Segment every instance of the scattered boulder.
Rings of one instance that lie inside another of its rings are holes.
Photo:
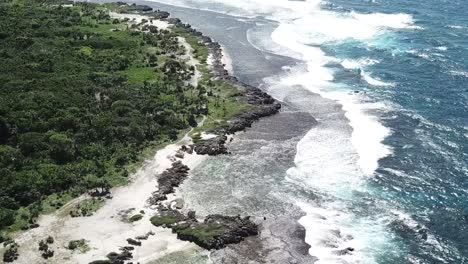
[[[44,259],[48,259],[54,256],[54,251],[49,249],[48,249],[44,251],[41,255]]]
[[[139,240],[147,240],[149,237],[150,236],[154,235],[154,232],[151,231],[145,234],[146,235],[137,236],[136,239]]]
[[[135,214],[137,215],[134,215],[129,218],[129,222],[135,222],[141,220],[143,217],[143,215],[139,214]]]
[[[121,262],[132,259],[133,257],[132,253],[130,251],[126,250],[122,250],[121,253],[112,252],[107,255],[106,257],[113,263],[117,263]]]
[[[9,244],[7,249],[6,250],[3,255],[3,260],[6,264],[7,263],[13,262],[18,259],[19,256],[18,251],[18,245],[14,242],[10,244]]]
[[[88,251],[90,248],[87,241],[85,239],[82,239],[78,240],[73,240],[68,243],[67,248],[67,249],[72,250],[78,250],[83,253]]]
[[[54,241],[53,237],[49,236],[48,237],[46,240],[47,243],[49,244],[53,244],[54,242]]]
[[[167,196],[165,194],[161,194],[158,192],[153,192],[151,197],[147,200],[147,203],[150,205],[155,205],[159,204],[159,202],[166,200],[167,200]]]
[[[141,246],[142,243],[141,242],[131,238],[128,238],[127,241],[130,245],[139,246]]]

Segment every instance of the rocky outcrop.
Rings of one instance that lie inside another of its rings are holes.
[[[229,244],[242,242],[240,241],[249,236],[253,236],[258,234],[258,226],[247,217],[215,215],[208,215],[203,222],[198,222],[195,217],[195,213],[192,211],[186,216],[176,210],[166,209],[160,211],[158,215],[152,217],[151,222],[156,226],[161,226],[171,228],[173,232],[177,234],[178,239],[192,242],[206,249],[219,249],[224,247]]]
[[[224,247],[229,244],[241,242],[245,237],[257,235],[258,233],[258,226],[247,217],[243,218],[239,216],[208,215],[202,223],[194,221],[190,221],[185,224],[182,224],[175,227],[173,229],[179,239],[192,242],[206,249],[219,249]]]
[[[240,90],[239,100],[246,102],[252,106],[248,111],[236,117],[229,121],[227,126],[219,128],[215,133],[221,137],[207,140],[200,140],[195,143],[195,151],[199,154],[216,155],[228,153],[225,143],[225,135],[234,133],[245,129],[251,127],[252,123],[263,117],[271,116],[279,112],[282,105],[269,95],[260,89],[241,82],[236,77],[230,76],[222,61],[223,54],[221,45],[190,26],[190,25],[182,23],[178,18],[170,18],[165,20],[179,28],[183,28],[190,34],[199,38],[201,42],[205,44],[211,55],[211,69],[216,79],[223,80],[236,87]]]
[[[228,153],[227,148],[225,144],[227,137],[223,135],[217,137],[205,140],[198,140],[194,145],[194,151],[199,155],[209,155],[214,156],[212,155],[226,154]]]
[[[141,246],[142,243],[141,242],[131,238],[128,238],[127,240],[128,244],[135,246]]]
[[[105,256],[109,259],[107,260],[98,260],[90,262],[89,264],[119,264],[130,263],[132,262],[127,262],[133,258],[132,250],[133,252],[134,248],[135,247],[129,246],[125,246],[120,248],[120,253],[112,252],[109,253]]]
[[[179,186],[185,179],[188,175],[189,168],[180,161],[175,161],[177,162],[172,163],[172,167],[168,169],[159,175],[158,180],[159,194],[165,195],[174,192],[174,188]]]
[[[18,251],[18,244],[15,242],[9,242],[11,243],[4,242],[8,244],[6,245],[4,244],[5,247],[7,247],[3,255],[3,260],[6,264],[7,263],[13,262],[18,259],[19,256]]]
[[[162,201],[167,200],[167,196],[163,194],[158,193],[160,192],[154,191],[156,192],[153,192],[151,197],[147,200],[148,205],[152,206],[153,205],[157,205]]]

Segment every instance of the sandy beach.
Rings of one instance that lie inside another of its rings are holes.
[[[56,253],[54,259],[49,259],[47,263],[88,263],[95,260],[104,259],[109,252],[118,252],[120,247],[128,246],[127,239],[150,234],[146,240],[141,240],[142,245],[135,247],[133,260],[140,263],[147,263],[167,254],[180,251],[202,251],[204,250],[192,243],[179,240],[169,229],[153,226],[149,220],[152,215],[156,212],[156,208],[151,208],[146,201],[157,188],[157,175],[170,167],[174,161],[179,160],[192,169],[202,162],[205,157],[201,155],[184,153],[183,158],[175,156],[182,145],[191,144],[191,139],[187,133],[181,140],[176,143],[168,145],[157,151],[153,158],[145,161],[142,167],[135,174],[131,175],[130,183],[126,186],[115,188],[111,190],[112,199],[106,200],[105,205],[91,216],[72,218],[69,214],[69,210],[84,200],[89,199],[90,195],[83,195],[73,200],[52,214],[41,216],[37,222],[39,227],[17,235],[15,240],[19,245],[19,259],[14,263],[38,263],[44,260],[37,248],[39,242],[51,236],[55,239],[54,244],[49,247]],[[111,17],[120,19],[129,18],[131,23],[138,24],[144,22],[156,26],[161,29],[170,29],[170,25],[164,21],[151,19],[147,16],[135,14],[121,14],[112,12]],[[193,56],[193,50],[184,38],[179,37],[180,44],[186,49],[186,54],[181,57],[189,65],[196,67],[199,63]],[[85,239],[89,247],[88,252],[73,251],[66,248],[70,241]],[[201,75],[196,68],[194,75],[190,81],[191,85],[196,86]],[[128,218],[136,214],[142,214],[144,218],[135,222],[129,222]],[[168,195],[167,203],[171,204],[180,197],[176,194]]]
[[[71,218],[68,213],[69,208],[88,197],[85,195],[72,201],[53,214],[42,216],[39,220],[39,227],[19,235],[16,240],[20,246],[19,257],[16,263],[38,263],[44,260],[37,249],[39,241],[51,236],[56,240],[51,247],[55,252],[56,256],[47,263],[87,263],[94,260],[103,259],[110,252],[117,252],[121,246],[128,246],[126,239],[147,234],[149,232],[154,232],[147,239],[142,241],[142,246],[136,247],[133,253],[135,262],[146,263],[157,258],[176,251],[192,250],[203,250],[192,243],[178,240],[170,229],[154,227],[148,219],[154,214],[155,209],[148,207],[146,201],[157,188],[157,181],[155,176],[170,167],[173,161],[180,160],[191,169],[201,163],[205,156],[185,153],[183,160],[174,156],[182,144],[190,143],[190,137],[186,136],[177,143],[169,145],[158,151],[152,159],[146,161],[141,169],[132,176],[131,183],[126,186],[117,188],[112,190],[112,198],[92,216],[86,217]],[[65,249],[69,241],[83,239],[88,241],[90,248],[88,252],[82,253]],[[144,210],[144,217],[139,221],[131,223],[127,221],[128,217],[140,212]],[[172,196],[167,200],[171,202],[178,197]]]

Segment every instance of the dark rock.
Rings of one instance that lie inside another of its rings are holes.
[[[97,261],[93,261],[88,264],[114,264],[109,260],[95,260]]]
[[[201,247],[208,249],[219,249],[224,247],[228,244],[237,243],[241,242],[246,237],[256,235],[258,234],[258,226],[249,219],[249,217],[242,218],[238,216],[209,215],[205,219],[203,223],[192,221],[193,222],[174,226],[173,229],[179,239],[193,242]]]
[[[49,249],[45,250],[41,255],[44,259],[47,259],[53,257],[54,253],[54,251]]]
[[[150,15],[152,16],[156,19],[161,19],[159,20],[166,19],[170,16],[170,13],[168,12],[158,10],[154,12]]]
[[[145,234],[146,235],[137,236],[136,239],[139,240],[147,240],[149,237],[150,236],[154,235],[154,232],[151,231]]]
[[[135,248],[131,246],[123,246],[125,247],[121,247],[120,250],[123,251],[133,251]]]
[[[137,246],[141,246],[142,243],[141,242],[131,238],[128,238],[126,241],[131,245]]]
[[[54,242],[54,241],[53,237],[49,236],[46,240],[47,243],[49,244],[53,244]]]
[[[147,203],[150,205],[157,205],[161,201],[167,200],[167,196],[163,194],[161,194],[157,192],[153,192],[151,197],[148,199]]]
[[[165,20],[170,24],[178,24],[182,21],[180,19],[176,18],[169,18]]]
[[[183,164],[179,161],[175,161],[177,162],[172,163],[172,167],[168,169],[159,175],[158,180],[159,194],[168,194],[174,192],[174,188],[179,186],[185,179],[188,175],[189,167]]]
[[[14,243],[10,245],[4,253],[3,256],[3,260],[6,264],[7,263],[13,262],[18,259],[19,254],[18,253],[18,245],[15,243]]]
[[[45,251],[48,250],[48,246],[45,242],[41,240],[39,243],[39,248],[37,248],[41,251]]]
[[[118,253],[112,252],[107,255],[107,258],[113,263],[117,263],[121,262],[124,263],[124,261],[129,260],[133,258],[133,256],[131,252],[126,250],[124,250],[120,253]]]
[[[194,211],[189,211],[187,215],[188,218],[191,219],[196,219],[196,212]]]
[[[205,140],[199,140],[195,143],[194,150],[197,154],[202,155],[212,155],[227,154],[228,152],[226,146],[225,147],[226,137],[224,136],[219,136],[217,137]]]
[[[351,247],[347,247],[347,248],[339,250],[334,250],[333,253],[337,255],[348,255],[352,254],[352,253],[354,250],[355,249]]]

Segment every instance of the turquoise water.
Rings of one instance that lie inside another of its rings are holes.
[[[403,13],[411,14],[419,29],[410,32],[406,31],[394,32],[376,40],[377,44],[370,48],[359,43],[344,43],[326,45],[327,52],[341,58],[359,58],[366,57],[376,59],[380,63],[365,67],[374,75],[383,80],[394,83],[394,87],[381,89],[360,83],[356,84],[356,89],[367,91],[374,100],[389,102],[393,108],[382,117],[382,123],[393,131],[383,143],[393,148],[393,154],[380,160],[375,176],[369,184],[373,194],[387,207],[396,208],[407,213],[416,226],[395,223],[389,226],[395,234],[395,241],[398,242],[401,258],[420,261],[416,263],[464,263],[468,255],[468,98],[468,3],[464,1],[378,1],[372,4],[356,1],[332,1],[338,5],[361,13],[376,12]],[[390,263],[388,256],[381,256],[382,263]]]

